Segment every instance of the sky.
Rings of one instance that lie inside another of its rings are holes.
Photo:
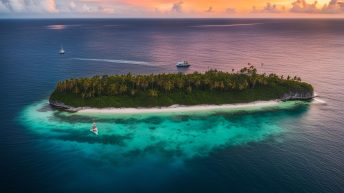
[[[247,17],[276,18],[333,18],[344,18],[344,0],[251,0],[0,0],[0,18],[65,18],[82,17],[91,18],[95,17],[118,18],[190,18],[198,17],[207,18],[243,18]]]

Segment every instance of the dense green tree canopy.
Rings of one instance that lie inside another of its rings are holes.
[[[269,92],[273,92],[270,98],[277,98],[287,92],[313,92],[313,88],[310,84],[302,82],[300,78],[287,76],[287,78],[273,74],[258,74],[256,68],[250,66],[241,69],[236,72],[225,72],[214,70],[210,70],[203,73],[196,72],[189,74],[175,73],[177,74],[161,74],[139,75],[125,74],[127,75],[100,76],[96,76],[89,78],[85,78],[71,79],[58,82],[55,90],[51,97],[52,100],[59,100],[63,99],[63,95],[67,95],[85,100],[103,97],[121,97],[134,98],[141,97],[152,98],[167,97],[172,96],[176,93],[187,95],[192,95],[196,93],[230,93],[233,95],[247,91],[252,92],[256,90],[260,93],[264,89]],[[170,97],[171,103],[173,103],[174,97]],[[175,102],[181,101],[177,99]]]

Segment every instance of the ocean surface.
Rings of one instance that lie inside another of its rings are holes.
[[[136,192],[186,193],[271,192],[344,192],[344,20],[229,19],[138,19],[0,20],[0,121],[1,125],[0,146],[0,193],[109,192],[124,193]],[[59,112],[50,108],[47,100],[57,81],[69,78],[109,74],[178,72],[174,64],[181,60],[188,60],[193,66],[180,72],[205,71],[209,68],[229,71],[253,64],[263,73],[277,73],[283,75],[297,75],[314,86],[319,98],[312,102],[289,102],[267,108],[254,108],[237,110],[178,113],[128,115],[102,115]],[[98,137],[89,132],[93,121],[97,122],[99,133]],[[61,46],[67,51],[62,57],[58,53]]]

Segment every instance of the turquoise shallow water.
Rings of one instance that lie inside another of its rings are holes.
[[[127,163],[128,159],[141,158],[148,157],[153,155],[162,158],[173,158],[182,161],[197,157],[202,157],[207,156],[214,151],[228,147],[266,140],[270,137],[281,135],[284,131],[283,124],[283,120],[290,118],[300,119],[310,104],[307,102],[293,101],[280,103],[275,106],[265,107],[261,107],[193,112],[180,112],[157,114],[132,114],[132,115],[72,113],[58,111],[53,109],[49,105],[46,100],[27,106],[20,115],[19,120],[25,127],[35,134],[48,139],[50,143],[54,143],[65,149],[78,149],[83,156],[100,161],[106,161],[117,160],[113,163],[120,164]],[[95,136],[89,130],[93,121],[96,121],[99,129],[99,136]]]

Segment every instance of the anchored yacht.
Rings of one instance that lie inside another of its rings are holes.
[[[185,68],[187,68],[191,66],[188,61],[183,61],[181,62],[177,62],[176,67]]]
[[[62,44],[61,46],[61,50],[60,48],[59,54],[61,55],[65,54],[65,49],[64,51]]]

